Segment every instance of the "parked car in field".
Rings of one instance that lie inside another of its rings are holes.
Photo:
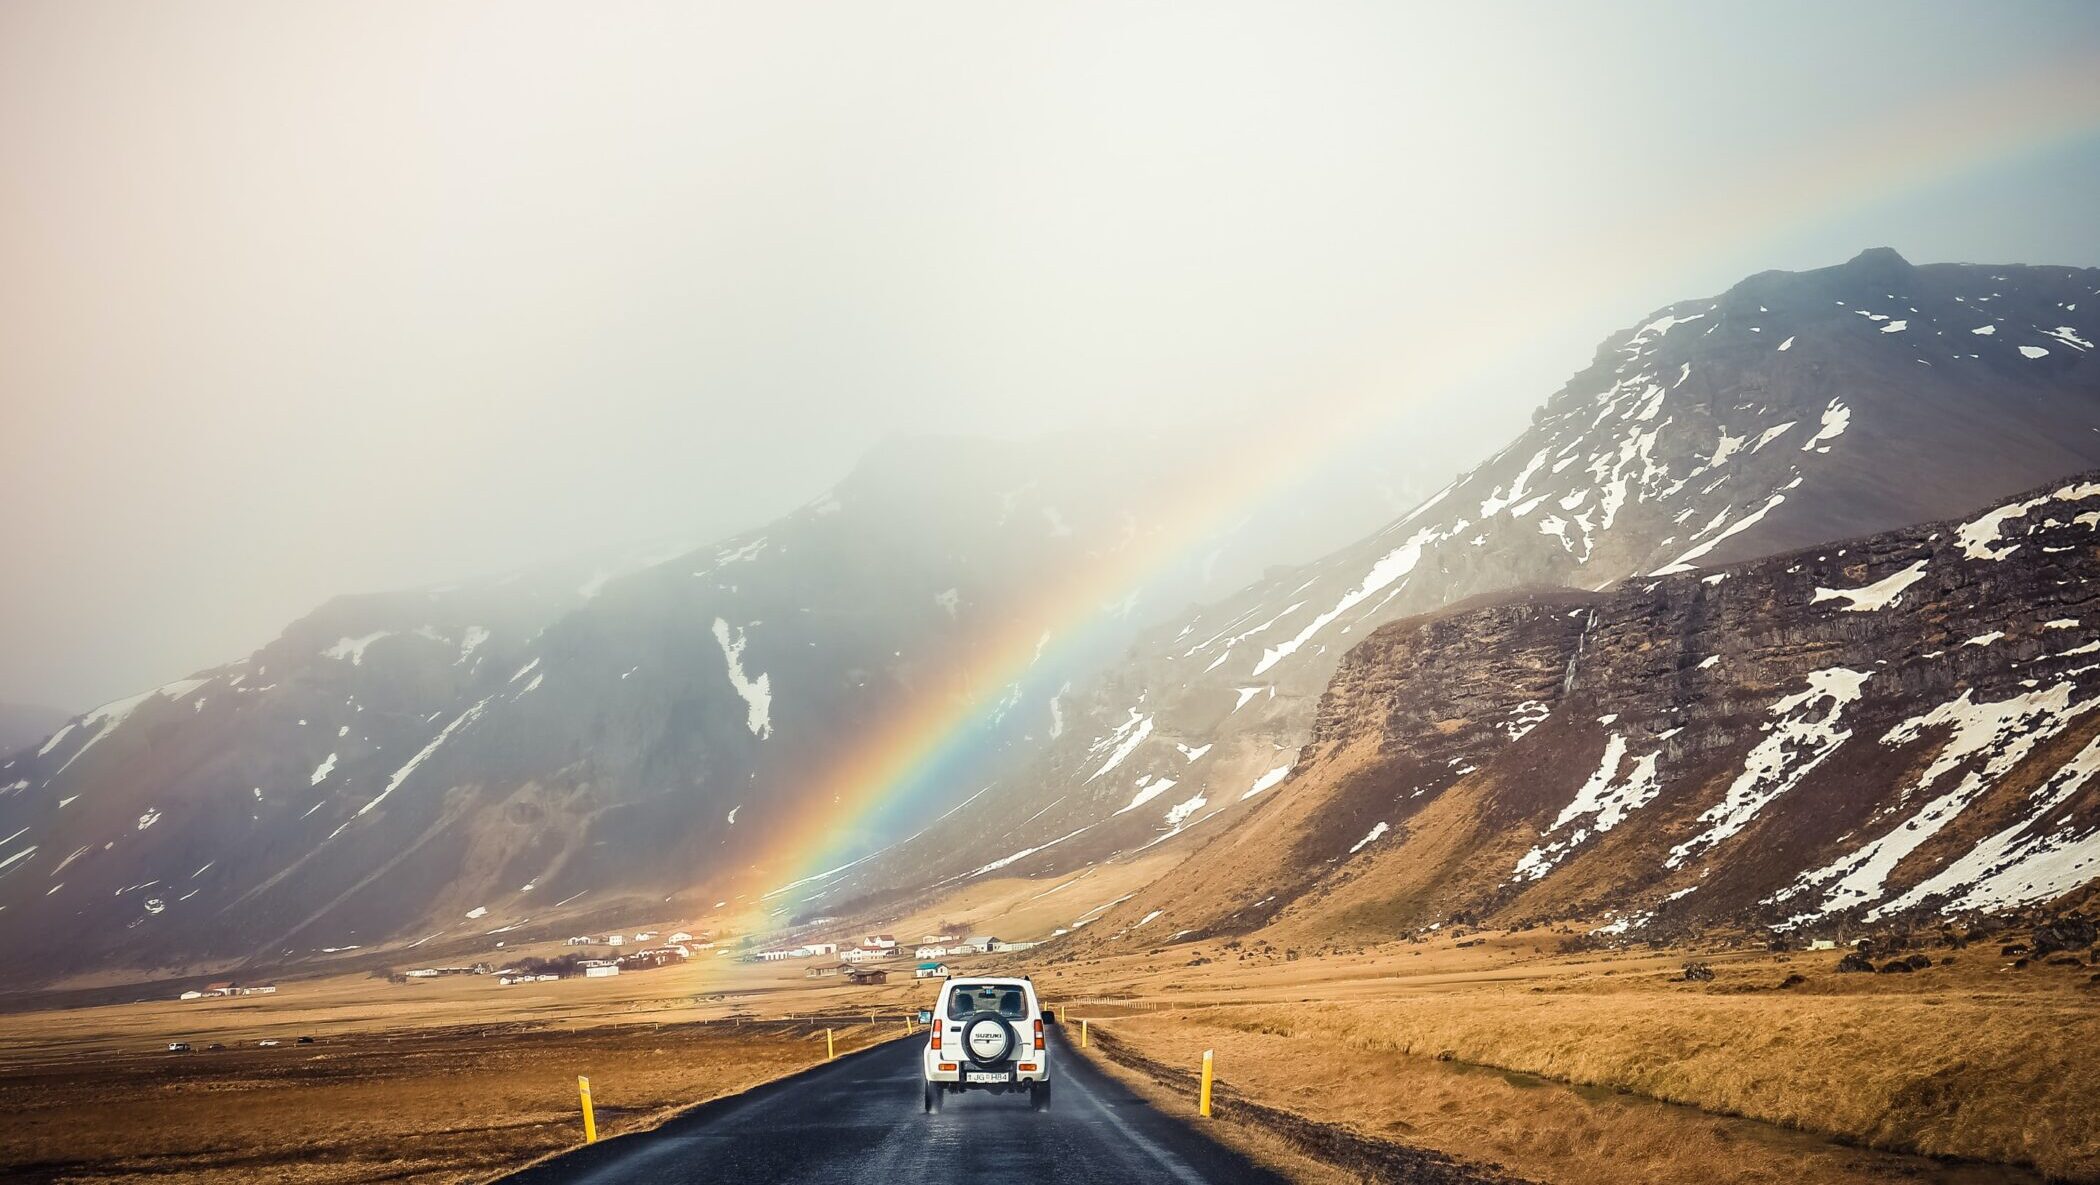
[[[167,1046],[167,1051],[173,1053],[187,1053],[192,1052],[192,1047],[191,1043],[184,1041],[169,1042]]]
[[[1032,1109],[1045,1110],[1050,1102],[1050,1079],[1042,1011],[1031,981],[1025,978],[951,978],[942,987],[931,1015],[928,1043],[922,1054],[924,1111],[938,1112],[946,1095],[970,1089],[999,1093],[1027,1091]]]

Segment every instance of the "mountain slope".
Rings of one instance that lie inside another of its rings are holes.
[[[2044,267],[1910,264],[1883,248],[1821,271],[1753,275],[1719,297],[1673,304],[1604,342],[1593,362],[1544,404],[1530,429],[1500,453],[1377,534],[1308,566],[1286,570],[1143,637],[1124,662],[1065,706],[1071,734],[1003,798],[961,813],[917,845],[834,890],[871,892],[995,866],[1005,872],[1049,875],[1160,842],[1249,806],[1290,767],[1310,734],[1315,705],[1349,646],[1382,623],[1478,595],[1527,586],[1602,588],[1632,574],[1676,572],[1939,518],[2100,461],[2100,365],[2089,344],[2100,337],[2100,271]]]
[[[1103,609],[1099,628],[1043,654],[1029,676],[977,704],[967,676],[985,638],[1039,638],[1050,622],[1041,589],[1126,554],[1150,553],[1161,529],[1145,516],[1196,455],[1137,437],[1017,445],[935,438],[890,443],[823,497],[758,530],[704,548],[424,591],[337,599],[248,659],[94,710],[0,766],[0,943],[43,951],[36,973],[284,962],[416,939],[444,945],[583,923],[578,911],[660,907],[668,896],[703,910],[743,886],[750,862],[814,811],[827,768],[905,711],[949,703],[981,712],[979,763],[995,767],[1055,725],[1048,694],[1122,650],[1143,622],[1137,608],[1244,582],[1275,543],[1257,526]],[[962,794],[944,783],[925,791],[942,808]]]
[[[1812,931],[1924,912],[2002,909],[2065,895],[2100,877],[2100,543],[2100,474],[2085,474],[1963,519],[1696,574],[1628,581],[1604,593],[1549,589],[1386,624],[1349,652],[1323,702],[1305,757],[1251,818],[1100,921],[1097,940],[1160,941],[1177,932],[1239,932],[1267,924],[1280,939],[1318,943],[1386,939],[1462,919],[1509,925],[1561,918],[1611,919],[1602,932],[1648,938],[1720,922]]]

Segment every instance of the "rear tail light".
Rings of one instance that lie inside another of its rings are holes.
[[[942,1026],[937,1019],[930,1027],[931,1038],[929,1049],[939,1051],[942,1047]]]
[[[1034,1021],[1034,1050],[1041,1051],[1045,1050],[1044,1023],[1040,1018]]]

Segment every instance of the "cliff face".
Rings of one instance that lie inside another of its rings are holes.
[[[1176,871],[1084,932],[1086,939],[1156,942],[1175,934],[1273,929],[1311,941],[1387,938],[1458,918],[1500,922],[1586,918],[1610,933],[1644,937],[1722,921],[1797,931],[1920,913],[2000,909],[2064,895],[2100,874],[2100,474],[2060,482],[1970,517],[1705,572],[1630,580],[1607,592],[1535,591],[1388,624],[1354,647],[1339,665],[1296,769],[1243,824],[1213,840]]]
[[[1159,844],[1178,851],[1242,819],[1314,734],[1316,706],[1351,649],[1384,623],[1532,585],[1600,590],[1624,579],[1692,570],[1940,519],[2100,462],[2100,362],[2092,352],[2100,273],[2060,268],[1912,264],[1878,249],[1831,269],[1750,276],[1720,296],[1676,303],[1610,337],[1509,446],[1385,529],[1312,564],[1283,569],[1223,600],[1176,617],[1140,638],[1125,661],[1064,697],[1064,733],[1032,765],[913,845],[833,886],[836,893],[924,883],[926,870],[965,876],[980,867],[1047,877]]]

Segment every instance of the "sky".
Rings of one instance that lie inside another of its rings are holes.
[[[1915,260],[2099,264],[2100,7],[2084,4],[1739,5],[1055,4],[46,3],[15,0],[0,8],[0,699],[80,709],[245,654],[331,595],[449,581],[636,542],[725,536],[811,499],[884,438],[1183,431],[1255,437],[1282,416],[1332,421],[1335,468],[1406,456],[1430,486],[1497,449],[1615,328],[1763,269],[1823,266],[1885,244]]]

